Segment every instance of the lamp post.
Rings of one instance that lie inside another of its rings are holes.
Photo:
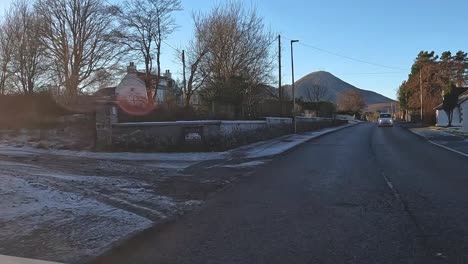
[[[294,74],[294,64],[293,47],[293,43],[299,42],[299,40],[292,40],[290,41],[291,49],[291,59],[292,77],[292,96],[293,102],[292,111],[294,126],[294,133],[296,133],[296,127],[295,108],[295,93]]]
[[[422,74],[423,68],[422,66],[419,72],[419,77],[420,95],[420,115],[421,123],[423,123],[424,112],[423,111],[423,85]]]

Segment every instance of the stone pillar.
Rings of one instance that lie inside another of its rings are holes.
[[[112,125],[118,121],[117,110],[116,106],[114,104],[106,102],[98,104],[96,111],[96,150],[101,151],[108,150],[112,150]]]

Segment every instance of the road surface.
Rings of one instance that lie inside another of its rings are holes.
[[[278,157],[217,195],[198,211],[190,213],[174,222],[146,231],[97,259],[95,263],[301,263],[468,263],[468,159],[464,157],[435,146],[399,127],[379,128],[374,124],[366,123],[342,130],[311,141],[286,154]]]

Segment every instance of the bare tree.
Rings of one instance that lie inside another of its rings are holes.
[[[319,114],[319,109],[320,107],[319,102],[326,100],[328,100],[328,89],[326,86],[317,84],[311,84],[313,85],[307,87],[303,90],[304,92],[305,97],[303,99],[310,102],[313,102],[313,108],[315,112],[315,115],[318,116]]]
[[[13,41],[16,47],[11,57],[11,75],[13,84],[22,94],[31,94],[36,90],[39,79],[45,70],[44,56],[44,46],[41,44],[39,35],[40,21],[32,8],[26,0],[21,0],[12,4],[12,10],[10,14],[11,23],[9,25]]]
[[[190,104],[191,98],[195,92],[201,88],[205,84],[205,80],[208,78],[208,73],[201,68],[200,65],[205,57],[209,51],[209,46],[207,42],[208,37],[207,35],[208,33],[204,23],[206,22],[204,17],[200,14],[196,15],[194,13],[193,18],[195,26],[194,38],[191,42],[187,54],[188,61],[190,69],[189,70],[189,76],[186,87],[184,87],[185,105],[187,108]]]
[[[258,100],[259,90],[262,86],[270,81],[274,59],[271,52],[272,48],[271,44],[275,40],[275,36],[264,28],[263,19],[259,17],[255,9],[247,10],[238,2],[231,1],[225,4],[220,5],[201,17],[198,31],[203,31],[203,45],[207,45],[208,51],[200,63],[201,71],[207,75],[204,92],[213,101],[224,101],[239,105],[243,104],[247,105],[247,113]]]
[[[305,97],[306,100],[314,102],[318,102],[329,99],[328,98],[328,87],[322,85],[316,84],[312,84],[314,85],[309,86],[304,89]]]
[[[145,67],[145,82],[147,93],[148,101],[151,105],[154,100],[149,99],[156,99],[161,69],[160,60],[162,43],[176,28],[174,20],[172,16],[175,11],[182,10],[180,0],[127,0],[119,10],[118,16],[119,16],[120,27],[117,33],[122,44],[126,46],[131,53],[135,56],[143,60]],[[156,72],[154,75],[154,59],[156,59]],[[153,96],[153,86],[155,90]]]
[[[159,83],[159,79],[161,72],[161,65],[160,61],[161,53],[161,49],[163,42],[169,35],[173,33],[176,28],[175,21],[173,17],[173,12],[182,10],[180,0],[150,0],[154,8],[156,16],[156,22],[157,30],[155,35],[154,40],[156,47],[156,61],[157,65],[156,80],[156,89]],[[155,89],[154,99],[156,100],[157,92]]]
[[[41,42],[46,47],[45,54],[55,66],[54,73],[60,87],[64,88],[66,97],[74,97],[85,89],[95,84],[98,80],[96,73],[107,69],[115,65],[117,58],[121,53],[112,33],[115,26],[113,20],[115,10],[106,5],[102,0],[37,0],[36,5],[37,14],[42,23],[40,28]]]
[[[13,32],[14,34],[13,24],[11,20],[11,9],[5,15],[2,20],[0,26],[0,94],[3,95],[7,92],[7,81],[10,76],[10,70],[11,58],[14,51],[16,47],[13,42]]]
[[[358,90],[351,89],[343,92],[339,94],[337,102],[339,112],[340,111],[347,112],[356,114],[357,113],[358,113],[366,107],[366,104],[362,95]]]

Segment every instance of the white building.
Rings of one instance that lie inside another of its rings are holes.
[[[146,74],[142,72],[138,72],[134,63],[131,63],[127,68],[127,73],[116,87],[109,87],[101,89],[95,93],[98,96],[105,96],[112,99],[109,100],[117,100],[120,105],[124,105],[132,107],[143,107],[147,106],[148,98],[145,82]],[[176,87],[176,85],[169,70],[167,70],[164,74],[158,78],[154,75],[149,76],[152,80],[152,88],[151,97],[155,100],[155,105],[167,102],[171,95],[173,95]],[[156,86],[156,79],[159,79],[159,85]],[[157,91],[156,97],[155,95],[155,91]]]
[[[133,62],[127,67],[127,73],[122,80],[118,85],[115,90],[115,94],[118,99],[123,100],[127,99],[128,103],[137,105],[140,104],[144,104],[148,101],[148,97],[145,82],[146,74],[142,72],[138,72]],[[163,76],[159,76],[159,85],[156,85],[156,79],[157,79],[155,75],[151,75],[147,78],[152,78],[152,96],[155,100],[156,105],[167,101],[168,97],[171,92],[171,88],[175,87],[175,82],[172,78],[172,74],[167,69]],[[154,95],[155,89],[157,92],[156,96]]]
[[[458,99],[458,104],[453,111],[452,126],[459,127],[464,126],[464,123],[468,122],[468,104],[467,99],[468,101],[468,87],[457,87],[457,94],[459,94]],[[448,117],[446,113],[443,109],[443,103],[435,107],[436,113],[436,126],[448,126]]]
[[[448,117],[446,113],[442,108],[442,104],[435,108],[436,110],[436,117],[437,123],[436,121],[436,126],[448,126]],[[462,124],[462,115],[461,110],[458,106],[453,110],[452,125],[453,126],[461,126]]]
[[[468,132],[468,91],[459,96],[459,108],[460,108],[462,123],[461,121],[462,130]]]

